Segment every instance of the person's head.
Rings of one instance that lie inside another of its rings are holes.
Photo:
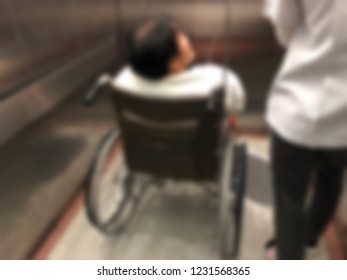
[[[163,78],[168,75],[179,73],[187,69],[195,59],[195,52],[187,35],[180,31],[176,30],[174,26],[167,22],[163,21],[149,21],[136,30],[131,39],[130,52],[130,65],[136,73],[145,78],[154,80]]]

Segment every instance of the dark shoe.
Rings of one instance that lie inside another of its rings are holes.
[[[265,244],[265,251],[266,259],[269,260],[274,260],[278,259],[278,256],[277,243],[276,239],[272,238]],[[313,255],[312,256],[317,254],[318,242],[316,241],[311,241],[306,244],[308,251],[309,255]]]

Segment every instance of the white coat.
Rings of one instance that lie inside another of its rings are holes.
[[[136,94],[141,96],[168,99],[203,97],[212,94],[214,89],[224,85],[224,76],[226,73],[226,97],[225,104],[227,113],[233,113],[242,111],[245,105],[245,92],[242,83],[237,74],[230,70],[226,70],[218,65],[212,64],[199,64],[181,73],[174,75],[170,75],[158,81],[151,81],[143,78],[138,75],[128,66],[124,67],[113,80],[113,86],[129,93]]]
[[[285,59],[272,87],[268,103],[266,118],[272,129],[285,139],[301,145],[313,148],[347,148],[347,0],[265,0],[265,16],[269,18],[273,25],[280,43],[287,48]]]

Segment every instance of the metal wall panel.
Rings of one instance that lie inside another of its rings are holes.
[[[44,74],[48,71],[60,65],[108,37],[112,36],[111,28],[114,28],[115,18],[114,3],[110,0],[0,0],[0,12],[3,16],[0,24],[1,42],[7,42],[0,45],[1,62],[6,60],[10,66],[6,67],[7,70],[2,70],[3,75],[0,75],[0,96],[16,89],[30,80]]]
[[[152,17],[169,18],[191,34],[201,60],[222,63],[225,48],[229,52],[231,60],[230,66],[240,74],[248,92],[248,110],[262,110],[267,92],[281,55],[273,39],[272,29],[262,16],[263,0],[0,0],[0,144],[9,139],[23,128],[50,110],[79,85],[113,60],[117,60],[119,66],[126,61],[126,37],[135,24]],[[225,41],[225,1],[230,1],[231,5],[230,13],[231,19],[228,45]],[[77,78],[72,78],[71,71],[78,72]],[[120,35],[118,22],[124,32]],[[54,77],[47,82],[46,76]],[[100,62],[96,63],[100,56]]]
[[[24,51],[24,46],[18,35],[19,32],[18,27],[15,21],[15,16],[9,6],[7,1],[0,1],[0,95],[3,90],[8,88],[12,85],[16,83],[16,75],[20,76],[24,74],[26,70],[26,57]]]
[[[51,110],[61,101],[107,65],[114,61],[116,50],[115,31],[116,17],[114,0],[0,0],[0,144],[4,143],[25,127]]]
[[[51,110],[79,87],[101,70],[110,63],[110,58],[114,53],[114,42],[109,40],[85,53],[80,57],[65,64],[56,71],[54,71],[43,78],[32,83],[28,86],[20,90],[14,95],[0,103],[0,145],[5,143],[13,137],[17,133],[23,129],[29,124],[35,121]]]
[[[202,37],[209,38],[217,36],[224,36],[225,30],[226,0],[128,0],[126,1],[121,1],[122,13],[122,19],[127,23],[128,27],[146,18],[158,17],[171,19],[198,37]],[[230,35],[246,38],[259,37],[264,38],[264,36],[271,37],[272,33],[262,15],[262,10],[263,0],[229,0],[230,4],[231,23],[230,30]]]

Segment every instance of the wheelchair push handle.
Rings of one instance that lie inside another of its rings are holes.
[[[112,77],[108,74],[102,74],[98,79],[92,86],[84,97],[84,104],[87,106],[92,106],[95,102],[98,96],[105,91],[110,84],[112,80]]]

